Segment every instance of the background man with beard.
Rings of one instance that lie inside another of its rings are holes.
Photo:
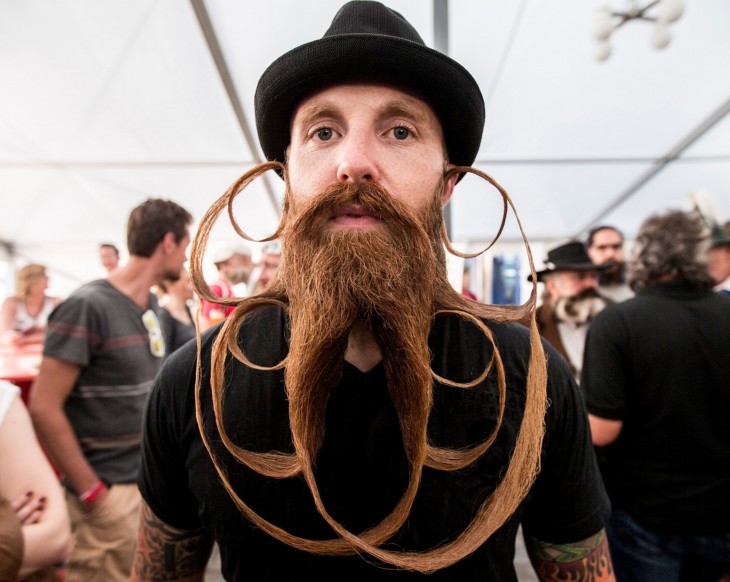
[[[215,296],[226,299],[237,296],[234,290],[234,285],[247,284],[254,267],[250,249],[243,245],[228,245],[218,251],[213,255],[212,260],[218,272],[218,279],[208,285]],[[218,323],[233,312],[234,306],[220,305],[214,302],[206,300],[201,300],[200,315],[200,329],[203,331]]]
[[[615,302],[623,301],[633,296],[633,292],[626,282],[624,254],[624,237],[622,232],[613,226],[602,225],[594,228],[589,232],[585,248],[594,264],[607,266],[598,274],[598,289],[601,294]]]
[[[91,282],[76,290],[50,314],[40,369],[31,391],[30,412],[40,440],[61,473],[74,535],[74,544],[65,580],[69,582],[102,582],[128,580],[131,569],[140,501],[136,480],[139,462],[143,410],[154,378],[161,366],[166,352],[158,317],[160,309],[151,288],[164,278],[177,278],[185,262],[192,218],[188,211],[171,201],[151,199],[132,209],[127,226],[128,261],[105,278]]]
[[[594,264],[586,253],[583,244],[577,241],[572,241],[548,251],[545,270],[537,272],[537,281],[543,282],[545,286],[542,305],[537,309],[536,319],[540,333],[565,359],[569,364],[577,381],[580,377],[586,334],[594,316],[608,304],[609,300],[601,296],[598,291],[598,275],[606,266]],[[532,281],[532,275],[528,275],[528,281]]]
[[[202,340],[198,374],[195,346],[186,345],[171,356],[159,376],[147,409],[140,484],[144,503],[133,580],[201,580],[214,540],[218,544],[226,580],[417,580],[517,580],[513,566],[515,538],[522,523],[532,561],[541,579],[614,580],[602,528],[609,510],[590,440],[585,409],[568,367],[547,344],[547,364],[538,331],[514,323],[527,311],[480,304],[466,299],[450,285],[446,273],[442,206],[451,196],[461,168],[474,162],[484,123],[484,102],[475,80],[458,63],[428,47],[404,17],[377,2],[349,2],[337,14],[323,38],[286,52],[267,69],[256,88],[256,115],[261,147],[270,161],[246,173],[206,214],[193,246],[191,272],[198,285],[207,232],[228,201],[265,170],[277,169],[287,183],[282,224],[270,238],[282,240],[281,267],[260,295],[242,299],[222,327]]]
[[[634,298],[608,307],[595,318],[588,334],[581,386],[586,395],[593,440],[602,454],[602,469],[614,509],[608,533],[618,581],[662,581],[713,582],[720,579],[724,568],[730,568],[730,425],[726,416],[730,406],[730,358],[726,357],[730,338],[730,299],[712,291],[713,281],[707,270],[708,229],[696,213],[669,211],[648,217],[638,232],[628,270],[630,284],[637,293]]]
[[[261,256],[251,276],[249,284],[252,294],[257,293],[266,288],[278,270],[281,259],[281,243],[278,241],[270,241],[263,246],[261,250]]]

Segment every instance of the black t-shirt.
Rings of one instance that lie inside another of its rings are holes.
[[[200,438],[195,416],[195,342],[178,349],[168,360],[155,385],[146,415],[140,487],[144,498],[156,515],[172,526],[184,529],[205,528],[219,543],[224,577],[228,580],[300,580],[312,575],[317,580],[406,580],[424,577],[420,574],[387,568],[370,556],[322,557],[293,549],[262,532],[241,515],[225,491]],[[526,534],[554,543],[582,540],[602,529],[610,509],[591,446],[585,408],[567,365],[548,345],[549,368],[548,407],[540,475],[517,512],[470,557],[428,576],[428,580],[517,580],[513,567],[515,535],[521,522]],[[356,533],[383,520],[401,497],[409,480],[397,417],[389,398],[382,364],[365,374],[345,363],[343,375],[328,404],[326,436],[314,470],[322,498],[332,517]],[[493,447],[471,467],[452,473],[426,469],[410,517],[386,547],[425,551],[458,535],[470,521],[476,508],[494,490],[513,450],[523,412],[529,339],[527,329],[520,325],[489,324],[506,368],[507,391],[504,421]],[[257,371],[228,358],[223,421],[230,437],[240,446],[255,451],[292,451],[282,371]],[[209,385],[201,388],[206,430],[238,496],[267,520],[299,536],[320,539],[336,537],[316,510],[302,477],[280,480],[263,477],[232,460],[215,433]],[[482,384],[468,390],[434,384],[434,404],[428,426],[430,443],[444,447],[461,447],[483,441],[493,429],[498,409],[498,393],[492,373]],[[441,376],[461,383],[479,376],[490,358],[492,347],[476,327],[457,317],[438,317],[431,332],[432,369]],[[286,319],[274,308],[257,311],[246,320],[240,335],[246,357],[263,366],[275,365],[286,355]],[[216,331],[204,337],[203,378],[209,378],[209,354]]]
[[[621,433],[613,443],[599,450],[605,482],[614,507],[626,511],[644,527],[663,534],[722,536],[730,532],[730,372],[730,300],[710,290],[699,290],[685,282],[673,281],[648,286],[630,300],[606,308],[593,321],[587,337],[581,384],[590,413],[605,419],[622,421]]]

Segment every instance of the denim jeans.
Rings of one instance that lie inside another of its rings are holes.
[[[712,537],[683,535],[664,535],[655,533],[641,526],[628,513],[615,509],[607,528],[608,539],[617,582],[718,582],[724,573],[730,566],[730,539],[725,536]]]

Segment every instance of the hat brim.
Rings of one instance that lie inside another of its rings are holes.
[[[544,282],[544,276],[548,274],[566,271],[595,271],[599,272],[605,270],[610,264],[606,263],[598,265],[596,264],[587,265],[584,263],[571,265],[570,264],[557,266],[551,269],[545,269],[536,272],[536,276],[537,282]],[[532,274],[530,273],[527,277],[527,282],[532,282]]]
[[[470,166],[476,158],[481,141],[485,115],[484,101],[476,81],[460,64],[442,53],[413,41],[385,35],[357,33],[325,37],[293,49],[272,63],[259,80],[255,97],[256,122],[260,143],[267,159],[284,162],[287,148],[290,142],[290,126],[295,109],[301,101],[316,92],[331,86],[353,82],[368,82],[381,83],[411,91],[431,105],[441,123],[449,159],[452,164]]]
[[[730,245],[730,236],[723,236],[725,237],[720,237],[716,238],[711,241],[710,248],[713,248],[725,245]]]

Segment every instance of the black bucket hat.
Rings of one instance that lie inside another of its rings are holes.
[[[449,161],[457,165],[471,165],[476,157],[481,141],[485,115],[484,101],[478,85],[466,69],[443,53],[427,47],[413,26],[398,13],[377,2],[352,0],[340,8],[323,37],[287,52],[270,65],[259,80],[255,95],[255,117],[260,144],[267,159],[284,162],[286,149],[290,142],[290,124],[296,106],[309,95],[330,86],[352,82],[379,82],[412,91],[431,105],[442,125]]]
[[[544,281],[544,275],[554,272],[565,271],[601,271],[608,267],[608,263],[598,265],[593,263],[588,254],[583,243],[578,241],[575,241],[564,244],[549,251],[545,263],[546,268],[536,273],[537,277],[537,281]],[[527,278],[528,281],[532,281],[531,273]]]

